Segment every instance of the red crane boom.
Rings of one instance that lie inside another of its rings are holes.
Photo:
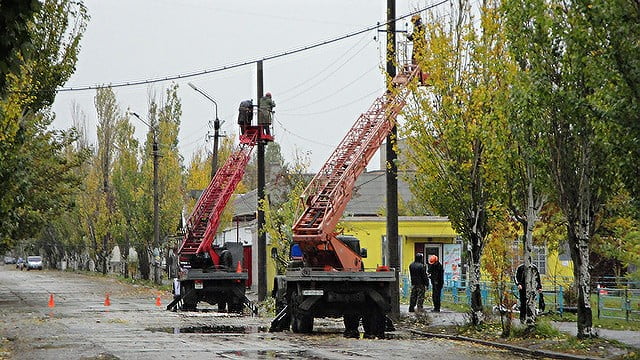
[[[212,246],[221,218],[222,213],[238,184],[242,179],[253,148],[259,140],[269,140],[270,136],[262,134],[262,129],[258,126],[249,127],[240,138],[240,145],[229,157],[222,167],[218,170],[208,186],[200,197],[187,221],[183,241],[178,251],[181,263],[188,264],[188,256],[208,253],[214,266],[218,266],[220,262],[219,256]]]
[[[416,64],[403,65],[399,74],[394,77],[393,82],[396,92],[387,91],[383,96],[376,99],[368,111],[360,115],[354,125],[304,191],[302,198],[305,203],[306,208],[293,227],[293,241],[302,249],[307,266],[322,267],[327,270],[360,271],[362,267],[361,256],[336,237],[335,228],[351,198],[357,177],[365,170],[367,164],[390,131],[398,115],[406,103],[406,98],[410,91],[406,86],[415,78],[421,78],[422,74]]]

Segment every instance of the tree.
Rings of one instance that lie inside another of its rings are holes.
[[[487,237],[491,230],[490,220],[498,203],[497,192],[504,190],[495,162],[502,152],[502,131],[505,127],[504,99],[507,84],[504,78],[504,47],[497,10],[497,3],[493,1],[484,2],[481,10],[480,29],[475,28],[468,1],[461,1],[459,11],[454,17],[452,28],[448,30],[445,21],[434,19],[427,28],[426,51],[416,56],[423,71],[429,74],[429,87],[415,90],[416,106],[409,108],[406,114],[406,124],[403,130],[408,142],[408,160],[416,170],[412,178],[407,179],[414,195],[434,209],[436,213],[446,215],[450,218],[452,225],[466,243],[473,324],[482,322],[482,302],[480,290],[480,261]]]
[[[62,0],[47,0],[41,6],[33,1],[15,4],[4,1],[0,4],[2,11],[2,21],[9,23],[0,36],[3,54],[0,66],[0,186],[3,190],[0,194],[0,243],[2,247],[12,247],[16,241],[34,236],[50,221],[73,205],[72,197],[80,182],[73,171],[86,159],[85,152],[78,152],[70,156],[64,152],[76,139],[76,132],[45,130],[54,118],[48,107],[53,100],[52,90],[65,83],[72,72],[77,59],[78,47],[88,17],[81,3]],[[76,27],[70,28],[69,23],[73,19]]]
[[[110,88],[97,89],[95,100],[95,104],[98,117],[97,132],[98,146],[96,150],[96,158],[100,183],[100,202],[105,205],[98,217],[103,219],[103,226],[95,229],[100,236],[100,243],[94,242],[97,246],[94,250],[98,258],[102,264],[101,269],[104,275],[107,271],[108,259],[114,244],[112,229],[115,224],[115,214],[116,210],[115,198],[111,176],[113,169],[117,126],[123,115],[118,107],[115,95]]]
[[[154,255],[154,250],[160,251],[161,244],[155,244],[153,240],[153,149],[154,137],[157,137],[159,156],[158,183],[160,215],[160,242],[168,236],[175,234],[179,226],[182,212],[184,188],[182,159],[178,151],[178,135],[181,113],[181,104],[177,94],[178,85],[174,85],[166,90],[165,95],[159,102],[152,96],[149,101],[149,109],[147,119],[151,128],[147,135],[142,161],[143,187],[143,193],[142,200],[144,204],[146,213],[146,221],[141,221],[140,233],[141,241],[135,246],[139,259],[140,272],[145,279],[149,278],[150,267],[149,258]],[[154,264],[158,270],[159,262]]]
[[[134,240],[140,237],[140,223],[145,214],[142,210],[142,180],[140,168],[140,154],[139,143],[134,137],[134,127],[125,115],[117,124],[115,144],[117,148],[117,155],[114,161],[112,179],[113,179],[114,193],[117,206],[117,217],[116,240],[121,251],[121,261],[125,263],[123,276],[129,277],[128,261],[129,257],[129,250]]]
[[[276,260],[276,270],[277,274],[284,274],[288,263],[288,257],[293,241],[292,226],[305,208],[300,199],[308,183],[308,179],[304,176],[308,168],[309,160],[299,155],[295,159],[293,164],[287,165],[282,161],[279,174],[270,185],[267,191],[268,195],[264,203],[259,204],[265,214],[265,223],[264,230],[268,235],[271,240],[273,247],[277,249],[278,257]],[[276,158],[279,156],[279,147],[277,147],[278,152]],[[276,169],[272,169],[272,175]]]
[[[602,45],[593,35],[599,32],[582,16],[591,5],[585,2],[507,0],[505,6],[511,50],[518,60],[525,63],[529,81],[521,90],[537,100],[548,139],[551,177],[554,185],[556,202],[566,216],[568,237],[574,268],[575,285],[578,291],[578,337],[592,337],[592,315],[590,299],[589,246],[593,235],[596,215],[607,198],[615,174],[611,165],[612,147],[608,140],[611,130],[604,124],[605,116],[595,105],[597,90],[593,78],[602,76],[601,69],[593,54],[597,54]]]
[[[33,16],[41,9],[41,3],[37,0],[26,1],[18,0],[2,0],[0,3],[0,10],[3,14],[0,18],[0,53],[0,97],[4,97],[7,83],[7,75],[19,73],[21,67],[31,54],[34,47],[31,40],[33,33],[29,29],[29,25],[33,20]]]

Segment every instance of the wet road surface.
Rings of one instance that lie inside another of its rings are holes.
[[[316,319],[315,334],[266,333],[271,317],[237,316],[212,312],[170,312],[163,309],[172,297],[167,293],[161,295],[162,306],[156,306],[158,292],[145,287],[120,283],[113,279],[58,271],[19,271],[10,265],[0,266],[0,336],[9,352],[4,357],[14,359],[233,359],[269,358],[286,359],[408,359],[420,358],[441,359],[522,359],[521,355],[479,345],[439,339],[423,339],[412,336],[409,332],[399,329],[384,340],[346,339],[342,337],[341,321]],[[107,292],[111,306],[104,306]],[[48,307],[52,293],[55,307]]]

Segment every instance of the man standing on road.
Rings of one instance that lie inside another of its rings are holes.
[[[437,255],[431,255],[428,260],[429,264],[428,271],[432,286],[432,299],[434,307],[432,311],[435,312],[440,312],[441,304],[441,294],[444,283],[444,270],[442,265],[439,261]]]
[[[422,253],[417,253],[415,256],[415,261],[410,264],[409,269],[411,280],[411,285],[412,285],[410,297],[409,312],[414,312],[417,305],[418,312],[422,312],[425,292],[428,284],[428,280]]]

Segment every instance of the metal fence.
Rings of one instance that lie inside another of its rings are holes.
[[[623,278],[596,278],[593,283],[592,306],[597,308],[597,318],[610,318],[631,321],[640,321],[640,282],[633,282]],[[560,313],[576,311],[576,296],[571,288],[566,285],[572,283],[566,278],[546,278],[543,287],[543,295],[546,306],[544,310]],[[470,305],[470,290],[464,282],[446,282],[442,292],[442,301],[455,304]],[[496,291],[492,284],[488,282],[480,282],[480,289],[483,304],[490,307],[505,306],[495,297]],[[401,274],[401,297],[407,301],[411,290],[409,275]],[[518,291],[515,285],[510,285],[510,302],[518,304]],[[600,281],[608,285],[602,285]]]

